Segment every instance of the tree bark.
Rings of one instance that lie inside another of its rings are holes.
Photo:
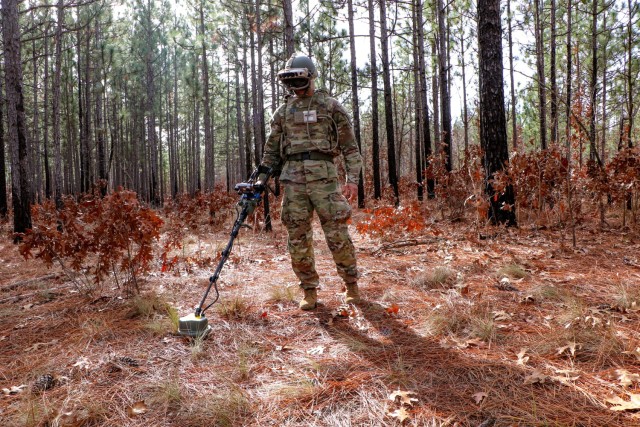
[[[397,207],[399,204],[399,192],[396,168],[395,141],[393,114],[393,105],[391,79],[391,74],[388,50],[388,37],[386,19],[386,0],[379,0],[381,35],[381,49],[383,72],[384,93],[385,113],[385,123],[387,139],[387,147],[389,184],[391,184],[394,194],[394,202]]]
[[[14,214],[14,233],[23,233],[31,227],[31,207],[29,189],[28,155],[27,150],[28,144],[26,130],[23,85],[23,75],[21,57],[21,46],[18,7],[18,0],[2,0],[1,5],[5,69],[5,82],[9,144],[11,153],[12,199]],[[13,242],[19,242],[20,238],[16,237]]]
[[[293,18],[292,5],[291,0],[283,0],[284,19],[285,23],[284,29],[285,49],[286,57],[287,59],[293,55],[295,49],[294,44],[294,31]]]
[[[511,116],[512,140],[512,146],[515,151],[517,148],[517,139],[518,141],[517,133],[516,110],[515,84],[514,81],[514,68],[513,45],[512,18],[511,9],[510,7],[511,1],[507,1],[507,11],[508,33],[509,54],[510,70],[510,81],[511,103],[511,110],[510,108]]]
[[[534,0],[534,12],[536,48],[536,60],[538,84],[539,108],[539,121],[540,145],[543,150],[547,148],[546,130],[547,126],[546,121],[546,86],[545,77],[544,54],[544,32],[542,28],[542,22],[540,6],[540,0]]]
[[[356,140],[361,153],[362,153],[362,150],[360,124],[360,116],[358,92],[357,70],[356,63],[355,37],[354,30],[354,17],[353,2],[352,0],[348,0],[348,17],[350,44],[350,62],[351,84],[353,111],[353,127]],[[358,207],[361,208],[365,207],[364,173],[362,168],[360,172],[358,187]]]
[[[550,9],[551,7],[550,36],[550,76],[551,108],[550,112],[551,126],[551,143],[555,145],[558,141],[558,117],[557,86],[556,53],[556,30],[557,32],[556,23],[556,0],[551,0]]]
[[[443,149],[446,156],[446,167],[447,171],[452,171],[452,153],[453,153],[451,133],[451,102],[449,93],[448,74],[449,70],[447,58],[448,51],[447,46],[447,26],[445,13],[446,11],[442,0],[437,0],[438,16],[439,50],[438,60],[439,62],[439,82],[442,126],[441,124]]]
[[[488,214],[491,221],[496,224],[516,225],[514,196],[512,187],[508,185],[503,193],[496,195],[490,180],[495,172],[503,170],[508,162],[508,149],[504,103],[502,47],[502,36],[500,20],[500,0],[478,0],[477,10],[478,16],[479,73],[480,93],[480,137],[481,145],[484,151],[484,164],[486,172],[486,192],[491,204]]]
[[[6,168],[5,163],[6,159],[5,152],[5,133],[4,122],[4,102],[0,102],[0,218],[7,218],[8,208],[6,172]],[[0,75],[0,99],[5,99],[2,80],[3,76]]]
[[[201,57],[202,77],[204,104],[204,139],[205,151],[205,181],[204,190],[207,192],[213,191],[215,183],[215,166],[214,149],[212,137],[211,116],[211,103],[209,87],[209,68],[207,55],[206,38],[204,19],[204,0],[200,0],[199,5],[199,28],[201,40]]]
[[[380,168],[379,137],[379,123],[378,100],[378,85],[377,60],[375,44],[375,28],[374,7],[373,0],[368,0],[369,24],[371,83],[372,81],[372,117],[371,121],[372,131],[372,161],[374,192],[374,198],[378,199],[382,198]]]

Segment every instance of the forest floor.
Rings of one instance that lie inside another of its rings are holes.
[[[582,224],[577,231],[578,243],[575,249],[560,229],[537,227],[474,229],[471,223],[434,221],[421,233],[375,239],[351,229],[358,256],[362,303],[345,307],[342,287],[317,220],[314,224],[317,266],[321,276],[320,307],[307,313],[298,310],[299,291],[286,248],[286,232],[278,220],[272,233],[242,230],[220,280],[220,301],[207,312],[212,333],[202,341],[175,335],[175,317],[189,314],[200,299],[216,262],[200,262],[226,245],[229,230],[198,236],[186,236],[179,271],[161,273],[158,268],[145,278],[141,297],[121,298],[116,290],[107,288],[87,295],[58,268],[46,269],[39,260],[24,260],[11,242],[9,224],[3,224],[0,248],[0,389],[0,426],[319,426],[640,426],[640,235],[637,228],[599,230],[598,224]],[[363,219],[356,213],[353,224]]]

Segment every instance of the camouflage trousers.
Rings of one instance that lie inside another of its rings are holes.
[[[328,246],[331,252],[339,274],[346,284],[356,283],[358,277],[354,245],[348,233],[347,221],[351,215],[351,208],[345,197],[341,194],[337,179],[324,179],[305,183],[298,183],[288,182],[284,183],[284,196],[282,206],[281,218],[288,231],[288,248],[290,253],[293,269],[298,278],[303,289],[317,288],[319,281],[319,277],[316,271],[313,244],[313,233],[311,225],[314,209],[320,220]]]

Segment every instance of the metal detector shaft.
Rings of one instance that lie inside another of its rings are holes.
[[[207,308],[203,309],[205,302],[212,287],[217,281],[221,271],[231,252],[235,238],[236,238],[242,225],[252,209],[251,202],[242,200],[243,207],[238,217],[235,222],[230,235],[230,238],[225,249],[221,252],[221,258],[214,273],[209,280],[209,284],[198,307],[196,308],[195,313],[196,317],[202,315]],[[215,303],[217,301],[213,301],[209,306]]]
[[[204,294],[200,303],[195,311],[195,318],[199,318],[204,315],[205,311],[218,300],[219,295],[216,284],[221,271],[231,252],[235,238],[247,217],[253,212],[261,200],[262,193],[267,191],[268,186],[266,185],[272,173],[272,169],[268,167],[259,166],[252,174],[248,182],[236,184],[235,189],[242,196],[239,204],[242,208],[234,223],[226,248],[222,251],[221,258],[214,273],[209,280],[209,284]],[[203,307],[213,286],[216,286],[216,299],[204,308]]]

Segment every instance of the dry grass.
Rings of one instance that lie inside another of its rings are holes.
[[[431,290],[429,289],[442,289],[450,287],[455,280],[455,272],[446,267],[437,267],[431,271],[425,272],[418,275],[412,280],[412,284],[419,289]]]

